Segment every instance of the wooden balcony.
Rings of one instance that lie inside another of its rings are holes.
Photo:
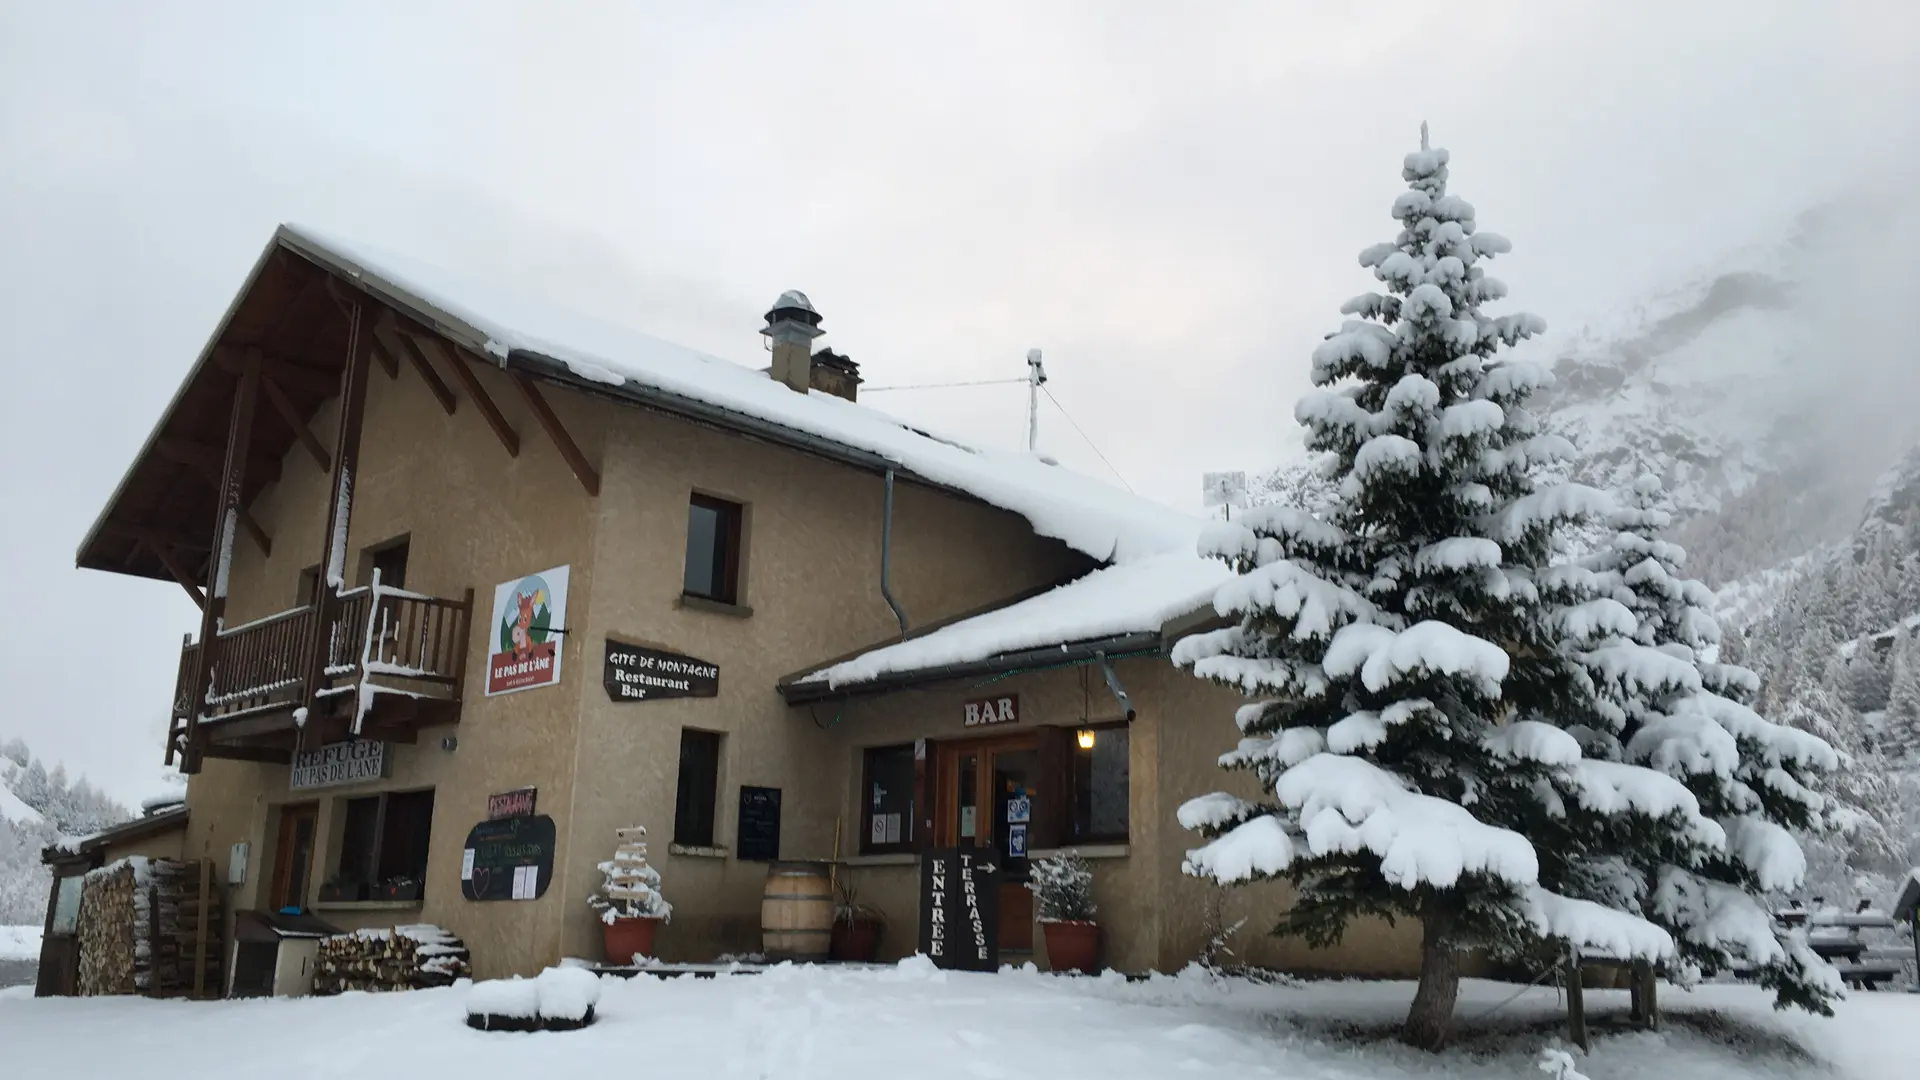
[[[297,746],[311,747],[355,736],[410,742],[418,727],[458,721],[473,601],[470,589],[457,601],[382,587],[377,582],[329,597],[323,605],[297,608],[216,632],[205,674],[205,694],[196,711],[194,681],[201,668],[199,643],[183,643],[173,703],[168,758],[191,748],[197,756],[286,761]],[[322,609],[328,614],[325,634],[314,633]],[[324,664],[314,665],[314,649],[324,650]]]

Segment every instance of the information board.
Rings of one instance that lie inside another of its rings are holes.
[[[472,827],[465,841],[461,873],[462,896],[471,901],[533,900],[543,895],[552,879],[556,836],[554,821],[544,814],[484,821]]]
[[[741,861],[776,861],[780,858],[781,788],[742,786],[740,790],[734,856]]]
[[[928,956],[938,968],[992,972],[999,970],[999,904],[1001,877],[998,851],[986,848],[928,850],[921,858],[918,951]]]

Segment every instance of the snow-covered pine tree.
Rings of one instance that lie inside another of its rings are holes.
[[[1610,866],[1613,896],[1593,894],[1576,882],[1561,886],[1565,891],[1641,912],[1674,935],[1680,961],[1710,974],[1750,965],[1777,991],[1777,1001],[1825,1013],[1840,988],[1833,970],[1805,947],[1804,938],[1775,932],[1771,910],[1803,881],[1807,861],[1791,831],[1824,827],[1828,801],[1813,788],[1839,761],[1828,744],[1808,732],[1768,722],[1745,705],[1760,688],[1756,674],[1715,659],[1721,632],[1711,612],[1712,590],[1684,575],[1685,550],[1658,537],[1670,523],[1659,479],[1646,475],[1611,521],[1616,533],[1584,563],[1606,593],[1635,616],[1628,634],[1600,637],[1574,652],[1600,689],[1600,726],[1579,731],[1589,755],[1648,766],[1683,784],[1712,834],[1661,835],[1660,826],[1679,822],[1644,822],[1602,833],[1600,845],[1589,838],[1572,875]]]
[[[1421,976],[1403,1036],[1418,1046],[1439,1047],[1449,1030],[1463,952],[1475,948],[1513,955],[1552,939],[1623,956],[1663,956],[1673,947],[1668,935],[1636,915],[1541,888],[1541,863],[1524,830],[1545,827],[1560,842],[1569,831],[1552,816],[1557,804],[1585,799],[1595,814],[1643,811],[1646,792],[1676,803],[1661,810],[1682,815],[1691,797],[1673,780],[1617,763],[1576,777],[1580,746],[1562,727],[1595,712],[1593,686],[1563,644],[1563,610],[1587,598],[1590,575],[1550,568],[1559,529],[1611,506],[1592,488],[1536,483],[1542,465],[1571,451],[1565,440],[1545,433],[1525,403],[1550,378],[1537,364],[1495,360],[1497,351],[1544,328],[1535,315],[1488,316],[1481,308],[1507,291],[1478,264],[1510,247],[1502,237],[1476,231],[1473,207],[1446,191],[1448,153],[1422,148],[1404,159],[1409,188],[1392,205],[1403,231],[1359,257],[1387,289],[1351,300],[1342,311],[1356,317],[1314,351],[1312,392],[1295,409],[1310,451],[1332,456],[1337,498],[1321,517],[1286,506],[1261,507],[1210,528],[1202,547],[1238,571],[1214,602],[1236,625],[1182,640],[1173,659],[1201,676],[1263,699],[1235,716],[1244,737],[1221,765],[1253,772],[1273,798],[1254,803],[1223,792],[1188,801],[1179,819],[1210,841],[1188,854],[1187,872],[1227,884],[1278,876],[1294,882],[1298,900],[1277,931],[1331,944],[1357,916],[1418,919],[1422,926]],[[1631,628],[1632,615],[1610,599],[1597,614],[1610,626]]]

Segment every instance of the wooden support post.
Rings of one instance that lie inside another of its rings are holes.
[[[358,481],[357,464],[374,341],[372,329],[374,315],[365,303],[357,300],[347,308],[348,332],[348,354],[342,371],[338,423],[330,458],[329,503],[322,545],[321,583],[315,603],[308,657],[308,667],[300,698],[301,706],[309,710],[309,721],[296,735],[296,749],[312,749],[315,745],[310,736],[319,726],[311,722],[319,691],[325,687],[332,627],[340,615],[341,603],[338,593],[346,583],[347,540],[353,499]]]
[[[1659,1021],[1657,998],[1657,979],[1652,963],[1644,958],[1631,961],[1629,970],[1630,1002],[1630,1020],[1634,1025],[1658,1031]]]
[[[1578,946],[1569,946],[1566,959],[1566,978],[1569,1039],[1584,1052],[1590,1052],[1590,1043],[1584,1008],[1584,989],[1582,983],[1582,970]]]
[[[539,423],[545,430],[568,466],[590,496],[598,496],[600,487],[600,478],[554,412],[535,382],[525,374],[515,373],[512,377]]]
[[[197,719],[209,692],[217,658],[218,632],[227,596],[228,579],[237,527],[245,516],[242,498],[255,405],[260,378],[261,357],[257,351],[248,351],[244,360],[230,421],[223,471],[218,486],[219,494],[210,563],[210,579],[206,603],[202,605],[202,618],[187,720],[184,771],[191,774],[200,771],[201,754],[196,742]],[[168,764],[172,763],[173,747],[168,748]]]
[[[404,353],[414,368],[447,415],[455,415],[457,399],[452,391],[417,344],[409,337],[395,331],[393,320],[385,320],[377,331],[383,343],[391,343],[388,350]]]
[[[376,336],[373,344],[374,356],[388,375],[390,379],[397,380],[400,372],[398,360]]]
[[[402,330],[423,349],[441,352],[449,368],[510,456],[518,457],[520,448],[519,438],[472,371],[458,348],[444,349],[438,337],[417,335]]]
[[[170,549],[165,541],[155,536],[143,535],[136,542],[151,551],[199,607],[204,610],[207,601],[205,595],[187,568]]]
[[[331,464],[329,456],[278,383],[271,378],[263,377],[261,387],[271,405],[291,429],[301,444],[323,472],[330,472]]]
[[[207,961],[210,912],[212,905],[212,861],[209,857],[197,860],[199,867],[198,905],[194,945],[194,963],[192,985],[192,994],[195,999],[205,998],[205,980]]]

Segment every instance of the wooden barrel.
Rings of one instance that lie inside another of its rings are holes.
[[[827,958],[834,911],[834,900],[827,863],[777,862],[770,865],[762,906],[763,949],[769,961],[820,961]]]

